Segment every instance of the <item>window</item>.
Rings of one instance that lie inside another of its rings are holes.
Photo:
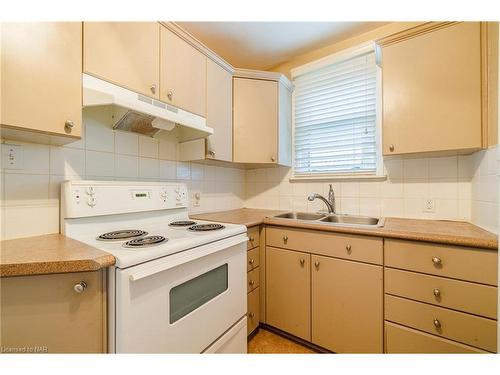
[[[294,96],[294,173],[296,177],[363,174],[368,175],[377,175],[379,170],[378,138],[379,134],[377,117],[378,113],[378,71],[373,43],[341,54],[336,54],[296,69],[292,71],[293,82],[295,86]]]

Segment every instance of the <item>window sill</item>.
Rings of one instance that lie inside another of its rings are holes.
[[[343,180],[353,181],[362,180],[366,180],[385,181],[388,177],[385,175],[368,175],[358,174],[360,175],[354,174],[338,174],[336,175],[326,175],[316,176],[312,175],[308,176],[294,176],[289,179],[290,182],[309,181],[322,181]]]

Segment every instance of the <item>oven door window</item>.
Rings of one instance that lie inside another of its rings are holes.
[[[218,267],[185,282],[171,289],[169,294],[170,304],[170,324],[174,323],[191,312],[208,302],[228,289],[228,263]]]

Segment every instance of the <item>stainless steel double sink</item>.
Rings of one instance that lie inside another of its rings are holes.
[[[362,216],[351,215],[320,213],[292,212],[285,213],[273,216],[276,218],[288,219],[312,222],[319,224],[341,226],[364,227],[384,227],[385,218],[381,218]]]

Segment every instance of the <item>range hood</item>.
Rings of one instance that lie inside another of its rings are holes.
[[[113,128],[116,129],[135,132],[153,137],[161,131],[171,131],[177,126],[179,130],[179,137],[181,142],[205,138],[214,133],[213,129],[206,126],[206,120],[202,117],[157,100],[121,87],[89,75],[83,74],[83,107],[98,106],[113,106],[115,122]]]

